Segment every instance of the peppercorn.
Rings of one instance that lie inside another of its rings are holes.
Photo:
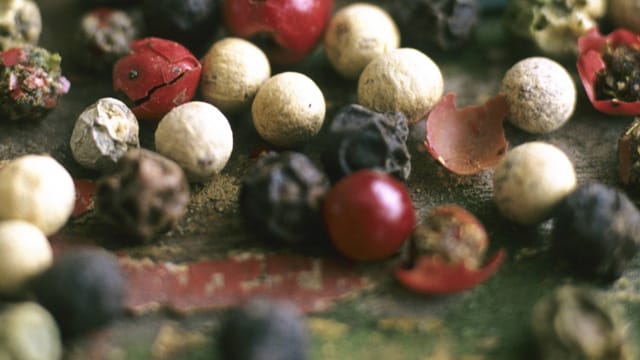
[[[573,165],[567,156],[559,149],[552,145],[541,142],[530,142],[518,146],[509,151],[497,166],[493,176],[494,199],[499,210],[505,217],[517,223],[525,225],[534,225],[551,217],[554,207],[576,187],[576,178]]]
[[[139,128],[138,122],[132,111],[122,102],[113,98],[101,98],[95,103],[88,107],[81,113],[76,122],[70,140],[70,146],[74,159],[83,166],[87,168],[107,172],[113,169],[120,158],[131,148],[139,148],[139,140],[138,136]]]
[[[133,236],[137,240],[145,242],[149,241],[155,236],[170,229],[180,220],[185,213],[189,198],[189,189],[186,177],[179,165],[163,156],[145,149],[131,149],[118,162],[115,170],[112,174],[99,179],[96,190],[96,207],[98,212],[129,235]]]
[[[50,235],[58,231],[65,224],[72,212],[75,202],[75,189],[73,180],[65,168],[54,159],[46,155],[24,155],[11,161],[0,170],[0,220],[23,220],[31,223],[38,227],[45,235]]]
[[[221,111],[230,113],[244,110],[253,100],[259,88],[271,76],[271,69],[268,59],[262,50],[248,41],[240,38],[225,38],[213,44],[202,61],[203,66],[200,86],[202,95],[205,101],[209,102],[218,107]]]
[[[38,275],[49,267],[53,260],[52,249],[47,239],[40,229],[33,225],[27,222],[19,220],[8,220],[0,222],[0,297],[6,296],[9,297],[23,295],[26,284],[34,277]]]
[[[621,321],[613,306],[609,304],[606,294],[594,289],[569,286],[563,286],[556,289],[550,294],[542,298],[535,304],[532,315],[532,327],[539,351],[539,359],[552,360],[580,359],[587,360],[628,360],[632,358],[626,338],[625,325]]]
[[[60,66],[61,58],[57,53],[51,54],[44,48],[26,45],[20,48],[11,48],[0,53],[0,114],[7,120],[24,120],[41,118],[57,105],[58,98],[69,91],[70,82],[62,75]]]
[[[220,354],[222,359],[245,360],[275,359],[282,360],[303,360],[307,358],[309,342],[307,330],[298,309],[290,302],[283,300],[275,300],[264,298],[253,298],[240,306],[230,309],[223,317],[218,340]]]
[[[637,191],[638,185],[640,185],[640,118],[636,118],[624,131],[618,142],[618,166],[620,179],[624,185],[630,186],[631,190]]]
[[[403,48],[393,50],[372,60],[365,68],[359,77],[357,93],[359,104],[378,112],[400,111],[407,117],[410,124],[414,124],[424,117],[439,100],[443,92],[443,78],[439,68],[428,56],[415,49]]]
[[[329,177],[334,182],[347,175],[359,169],[371,169],[383,171],[401,180],[406,180],[409,176],[411,169],[410,154],[406,144],[409,132],[407,119],[402,113],[394,112],[381,114],[356,104],[352,104],[344,107],[337,113],[332,122],[327,136],[328,140],[322,156],[322,161]]]
[[[301,153],[285,152],[280,154],[268,153],[259,158],[253,166],[249,168],[243,177],[239,199],[241,211],[252,227],[256,229],[258,234],[263,234],[274,240],[290,244],[312,244],[322,232],[322,223],[320,214],[322,201],[329,188],[329,183],[324,173],[315,166],[307,156]]]
[[[399,47],[400,41],[399,32],[393,20],[385,10],[375,5],[363,3],[356,3],[347,6],[338,11],[331,19],[324,36],[324,46],[327,57],[336,71],[343,76],[350,79],[356,79],[368,63],[376,57]]]
[[[304,144],[319,132],[324,121],[326,107],[323,93],[312,79],[303,74],[294,72],[285,72],[276,75],[267,80],[259,89],[253,102],[252,107],[253,123],[260,136],[273,145],[284,148],[293,148]]]
[[[560,64],[550,59],[541,57],[532,57],[520,61],[511,67],[503,77],[501,92],[505,97],[508,108],[508,120],[517,127],[530,133],[537,134],[547,133],[558,129],[568,121],[574,112],[577,97],[575,85],[571,76]]]
[[[196,101],[192,101],[181,105],[174,108],[162,118],[155,132],[155,145],[157,152],[179,163],[190,181],[205,181],[221,171],[226,165],[231,155],[233,148],[233,133],[227,118],[214,106],[208,103]]]
[[[602,59],[606,67],[597,73],[597,77],[594,86],[596,100],[603,100],[614,99],[624,102],[633,102],[640,101],[640,50],[624,45],[609,45],[604,48],[602,55]]]
[[[42,29],[42,23],[41,14],[37,3],[31,0],[5,0],[0,8],[0,50],[6,50],[15,47],[20,47],[26,45],[37,45]]]
[[[216,28],[219,22],[218,0],[144,0],[142,3],[142,9],[144,18],[149,34],[156,36],[173,40],[197,52],[203,45],[207,45],[214,36],[216,32]]]
[[[99,72],[110,72],[115,62],[121,57],[125,56],[130,50],[129,43],[135,39],[139,33],[138,26],[133,19],[127,12],[120,10],[108,8],[98,8],[84,14],[81,19],[79,29],[77,36],[78,48],[78,54],[82,64],[89,69]]]
[[[605,280],[613,280],[621,276],[625,268],[637,252],[640,245],[640,213],[624,193],[617,190],[598,183],[591,183],[578,188],[573,192],[560,204],[555,212],[552,247],[560,259],[566,261],[580,274]]]
[[[52,314],[59,326],[63,339],[72,339],[106,326],[121,315],[124,309],[126,281],[118,265],[117,258],[104,250],[92,249],[80,249],[67,252],[57,259],[50,268],[35,279],[31,286],[38,302]]]
[[[54,319],[43,307],[34,302],[13,303],[0,308],[0,354],[0,359],[15,360],[58,360],[62,358],[62,345],[58,328]]]

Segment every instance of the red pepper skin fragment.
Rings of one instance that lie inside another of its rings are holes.
[[[598,73],[604,70],[606,65],[603,59],[603,54],[606,50],[607,46],[626,46],[633,49],[640,49],[640,37],[636,34],[624,29],[618,29],[605,36],[600,33],[597,28],[594,27],[578,39],[578,47],[579,53],[577,63],[578,74],[587,95],[594,108],[601,112],[612,115],[640,115],[640,101],[628,102],[616,99],[600,100],[596,100],[595,85],[598,77]]]
[[[436,294],[446,294],[459,292],[470,289],[483,282],[494,274],[502,263],[506,255],[505,250],[499,250],[489,262],[482,268],[476,270],[470,269],[463,263],[450,263],[437,256],[426,255],[418,258],[414,267],[409,269],[401,267],[395,270],[394,274],[398,282],[408,289],[425,295]]]
[[[93,208],[94,204],[93,196],[95,195],[96,189],[96,185],[93,180],[85,179],[74,179],[73,181],[75,186],[76,196],[74,208],[72,212],[72,216],[75,217],[79,216]]]
[[[498,95],[490,99],[483,105],[465,107],[461,109],[457,109],[455,104],[456,94],[450,93],[444,96],[436,105],[427,117],[426,124],[427,131],[425,145],[429,153],[446,168],[455,173],[461,175],[473,174],[492,167],[496,166],[505,154],[508,146],[504,131],[503,124],[508,112],[507,104],[503,95]]]

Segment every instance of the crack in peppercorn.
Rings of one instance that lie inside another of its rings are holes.
[[[186,73],[187,72],[183,72],[180,74],[175,78],[168,82],[154,86],[148,91],[146,96],[142,98],[133,100],[131,102],[134,108],[135,107],[139,106],[150,100],[154,93],[158,90],[165,87],[170,86],[178,82]]]

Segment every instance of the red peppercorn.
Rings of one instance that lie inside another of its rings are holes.
[[[160,38],[151,37],[135,41],[130,44],[131,52],[116,63],[113,70],[113,86],[115,91],[123,92],[129,101],[132,110],[138,119],[145,120],[159,120],[173,108],[192,99],[196,91],[201,72],[201,65],[197,58],[187,49],[178,43]]]
[[[323,210],[324,220],[331,239],[336,248],[346,257],[357,260],[377,260],[387,258],[395,253],[411,233],[415,224],[415,214],[410,196],[404,184],[390,176],[386,174],[369,170],[360,170],[342,179],[331,189],[326,198]]]

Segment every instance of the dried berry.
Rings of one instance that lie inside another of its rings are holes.
[[[141,241],[149,241],[155,236],[173,227],[184,215],[189,198],[189,189],[186,177],[178,164],[156,153],[142,149],[134,149],[129,151],[120,160],[114,173],[99,180],[96,191],[96,208],[105,217],[118,226],[126,233]]]
[[[320,211],[322,202],[329,187],[329,183],[324,173],[319,170],[304,154],[292,152],[286,152],[281,154],[269,153],[264,155],[243,175],[240,196],[240,206],[244,216],[249,222],[251,227],[255,227],[258,233],[266,235],[284,243],[295,244],[309,244],[316,240],[322,232],[322,225]]]
[[[591,183],[578,188],[568,196],[558,207],[555,213],[552,244],[560,259],[569,263],[579,273],[587,276],[611,280],[620,277],[627,265],[637,252],[640,245],[640,213],[624,193],[601,184]]]
[[[6,50],[15,47],[20,47],[26,45],[37,45],[42,29],[42,21],[40,11],[37,3],[31,0],[11,0],[4,1],[0,7],[0,50]]]
[[[62,345],[59,331],[53,317],[41,306],[32,302],[10,304],[0,308],[0,354],[0,359],[15,360],[57,360],[62,358]]]
[[[596,100],[617,99],[626,102],[631,102],[640,101],[640,50],[621,45],[613,47],[608,46],[602,56],[605,66],[604,70],[598,73],[597,79],[595,84]]]
[[[327,137],[326,147],[322,155],[322,161],[330,179],[334,182],[359,169],[371,169],[383,171],[401,180],[406,180],[409,176],[411,168],[410,155],[406,143],[409,131],[406,117],[401,113],[378,113],[356,104],[343,107],[332,121]]]
[[[81,249],[68,252],[59,257],[50,268],[34,280],[32,288],[38,302],[50,312],[56,320],[60,329],[63,338],[68,339],[80,336],[88,332],[104,327],[121,315],[124,309],[126,281],[121,272],[115,257],[106,251],[93,249]]]
[[[628,360],[632,359],[627,342],[625,330],[626,325],[622,323],[604,293],[593,289],[564,286],[558,288],[537,302],[533,310],[532,319],[532,326],[539,350],[540,359],[553,360],[579,359],[584,360]]]
[[[309,342],[307,330],[302,317],[297,308],[293,304],[283,300],[273,300],[265,298],[255,298],[240,306],[230,309],[225,315],[221,325],[218,341],[221,358],[237,360],[264,360],[268,359],[289,360],[303,360],[307,358]]]
[[[118,161],[129,149],[139,147],[139,139],[138,135],[139,129],[138,121],[132,111],[122,102],[113,98],[101,98],[95,103],[85,109],[79,116],[75,124],[70,141],[70,146],[74,159],[84,167],[107,172],[113,169]]]
[[[61,58],[58,54],[52,54],[43,48],[31,46],[26,46],[19,48],[11,48],[0,53],[0,113],[5,119],[12,120],[38,119],[42,117],[55,107],[60,96],[67,93],[70,87],[69,81],[62,75],[60,66]]]

